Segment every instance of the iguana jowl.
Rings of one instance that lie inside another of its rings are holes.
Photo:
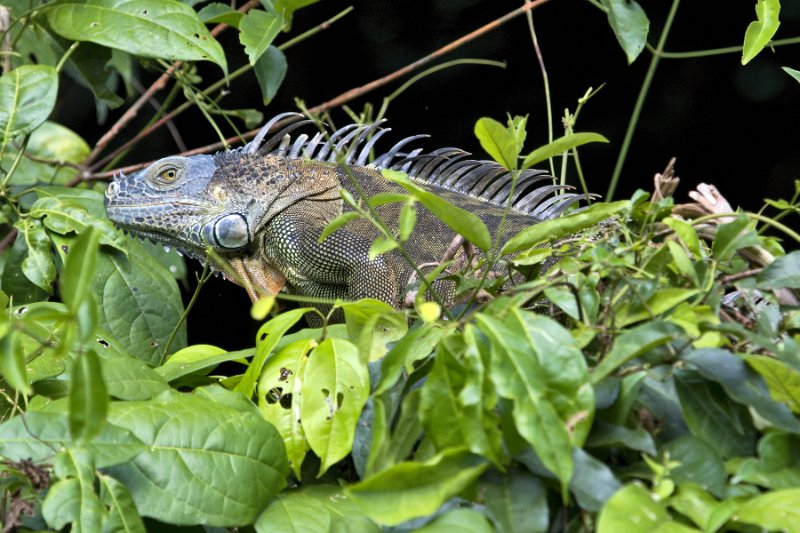
[[[403,147],[424,135],[405,138],[370,163],[366,162],[377,140],[388,131],[377,124],[366,126],[349,125],[334,132],[290,137],[296,127],[310,123],[291,112],[274,117],[253,141],[243,147],[211,155],[165,157],[135,174],[118,176],[107,188],[105,203],[109,219],[130,232],[173,246],[193,257],[205,261],[207,248],[213,249],[216,260],[228,263],[233,280],[246,288],[252,300],[284,290],[294,294],[323,298],[353,300],[369,296],[400,307],[403,292],[414,270],[396,250],[370,259],[367,252],[380,233],[369,220],[355,219],[318,243],[321,231],[337,215],[352,208],[342,199],[341,188],[358,197],[353,179],[368,197],[383,192],[407,192],[381,175],[381,169],[403,170],[419,185],[454,204],[479,216],[491,232],[496,234],[511,187],[511,174],[494,162],[467,160],[469,154],[451,147],[423,154],[419,148],[402,154]],[[503,235],[510,236],[533,223],[556,216],[581,197],[575,194],[551,195],[564,187],[553,185],[551,176],[541,170],[526,170],[518,176]],[[438,264],[456,236],[451,229],[420,205],[413,234],[403,247],[418,266]],[[376,208],[383,221],[396,228],[401,203],[388,203]],[[279,121],[290,118],[296,121],[264,142],[265,135]]]

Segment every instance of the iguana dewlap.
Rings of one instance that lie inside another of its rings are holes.
[[[139,237],[148,237],[204,261],[210,258],[215,267],[228,273],[233,280],[246,288],[252,300],[281,291],[317,298],[353,300],[369,296],[400,307],[404,289],[414,270],[396,249],[370,260],[368,253],[372,242],[382,234],[364,218],[351,221],[319,243],[319,235],[330,221],[351,207],[342,199],[342,189],[359,199],[358,187],[368,197],[387,192],[407,193],[404,189],[382,177],[381,169],[401,170],[426,189],[479,216],[493,235],[497,233],[512,184],[511,174],[494,162],[468,160],[466,152],[450,147],[423,154],[419,148],[404,154],[401,149],[423,135],[405,138],[383,154],[367,162],[376,141],[389,130],[376,125],[350,125],[336,131],[289,137],[294,128],[312,123],[288,112],[272,119],[252,142],[241,148],[210,155],[164,157],[136,174],[118,176],[107,188],[105,204],[110,220]],[[546,172],[532,169],[519,174],[503,233],[506,238],[533,223],[556,216],[581,197],[574,194],[551,194],[561,189]],[[438,265],[456,233],[420,205],[413,234],[403,246],[416,265]],[[376,206],[379,216],[396,231],[402,202]],[[288,119],[296,121],[264,142],[265,135],[278,121]]]

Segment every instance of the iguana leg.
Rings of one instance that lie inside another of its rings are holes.
[[[246,257],[234,257],[228,261],[235,275],[231,278],[234,282],[244,287],[253,303],[263,296],[274,296],[286,285],[286,279],[283,274],[262,258]]]

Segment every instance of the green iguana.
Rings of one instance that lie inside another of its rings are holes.
[[[368,164],[375,142],[388,131],[379,124],[346,126],[336,131],[290,137],[295,128],[312,122],[295,113],[284,113],[270,120],[248,145],[212,155],[165,157],[133,175],[120,175],[107,187],[105,204],[109,218],[128,232],[172,246],[196,259],[205,260],[210,247],[215,266],[245,288],[253,301],[264,295],[273,295],[283,289],[293,294],[330,299],[375,298],[402,308],[404,290],[415,277],[414,270],[396,249],[371,259],[367,256],[373,241],[381,235],[371,222],[362,218],[352,220],[319,243],[320,234],[330,221],[351,208],[343,199],[341,188],[355,196],[407,191],[381,176],[381,169],[401,170],[423,188],[480,217],[493,235],[497,233],[512,184],[511,174],[495,162],[467,160],[467,153],[452,147],[424,153],[419,149],[401,153],[406,145],[426,135],[407,137]],[[529,169],[520,173],[513,193],[512,208],[507,215],[503,235],[507,237],[530,225],[559,215],[583,196],[570,193],[552,195],[561,189],[545,171]],[[420,205],[413,234],[403,246],[414,263],[430,271],[441,262],[456,240],[455,232]],[[381,218],[396,230],[402,203],[388,203],[375,207]],[[265,141],[266,134],[282,119],[295,121]],[[450,255],[465,263],[467,246]]]

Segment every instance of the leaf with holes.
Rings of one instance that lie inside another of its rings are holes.
[[[317,345],[314,339],[304,339],[293,342],[267,360],[258,382],[257,399],[258,407],[265,419],[275,426],[282,438],[286,449],[289,465],[297,478],[301,479],[301,467],[309,446],[305,433],[301,412],[304,401],[302,390],[306,366],[308,362],[308,353]]]
[[[306,366],[301,391],[304,400],[300,409],[305,433],[312,450],[319,456],[321,461],[320,475],[351,451],[356,425],[369,393],[369,377],[366,364],[360,359],[358,347],[345,340],[334,338],[328,338],[315,348],[310,356]]]
[[[138,0],[134,2],[127,0],[60,0],[44,7],[48,22],[53,31],[65,38],[77,41],[89,41],[104,46],[121,50],[135,55],[170,60],[208,60],[218,64],[227,75],[227,64],[223,50],[190,6],[175,0]]]

